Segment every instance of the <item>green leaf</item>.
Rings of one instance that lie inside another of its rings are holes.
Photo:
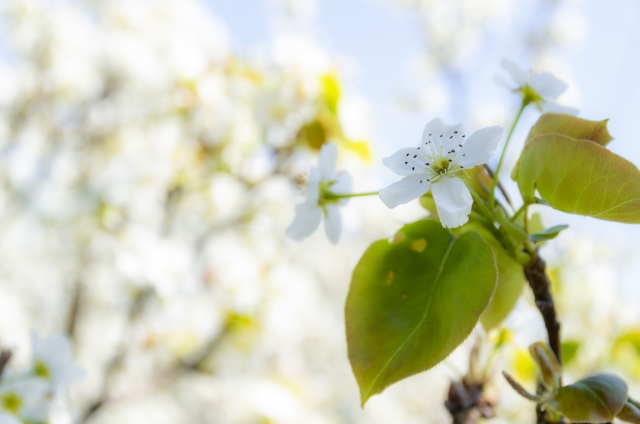
[[[488,331],[497,327],[509,314],[515,306],[521,294],[526,282],[524,275],[523,267],[515,260],[510,256],[501,244],[487,229],[472,219],[469,223],[454,230],[454,234],[463,234],[470,231],[474,231],[481,235],[485,241],[489,244],[493,251],[496,259],[498,274],[496,290],[488,306],[481,316],[480,321],[487,332]]]
[[[589,216],[601,219],[629,223],[640,223],[640,172],[635,165],[594,142],[586,140],[580,140],[557,134],[555,135],[541,135],[533,138],[524,149],[521,156],[518,177],[518,185],[525,201],[533,201],[535,190],[554,208],[565,212]]]
[[[530,131],[525,142],[525,146],[536,137],[542,135],[557,134],[567,136],[576,139],[593,141],[605,147],[614,138],[608,133],[607,124],[608,120],[596,121],[592,121],[565,114],[548,113],[542,115]],[[519,171],[520,159],[512,171],[512,179],[517,181]]]
[[[558,134],[568,136],[575,139],[589,140],[597,143],[605,147],[613,138],[608,131],[607,127],[608,119],[600,121],[591,121],[570,115],[551,113],[546,113],[541,116],[529,132],[526,142],[527,143],[538,135],[549,134]]]
[[[540,242],[550,240],[556,238],[559,233],[569,227],[568,225],[557,225],[559,226],[554,226],[529,236],[530,239],[535,242]]]
[[[618,419],[626,422],[630,422],[636,424],[640,424],[640,404],[632,399],[629,398],[617,416]]]
[[[626,383],[617,376],[610,374],[595,374],[571,385],[560,388],[554,398],[549,404],[552,408],[574,422],[589,423],[604,423],[611,422],[624,406],[628,398],[628,389]]]
[[[537,342],[529,346],[529,349],[531,356],[538,367],[543,384],[544,384],[549,392],[555,391],[559,386],[562,375],[562,369],[555,355],[547,345],[541,342]]]
[[[495,289],[497,276],[494,255],[488,244],[476,232],[469,232],[456,237],[434,220],[423,220],[403,227],[391,241],[381,239],[369,247],[355,268],[345,308],[347,338],[349,358],[360,388],[362,405],[373,395],[381,392],[390,385],[407,377],[429,369],[444,359],[470,334],[490,300]]]

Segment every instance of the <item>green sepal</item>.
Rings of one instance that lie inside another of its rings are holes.
[[[390,385],[410,376],[429,369],[447,357],[472,331],[495,291],[497,276],[494,254],[489,245],[475,232],[469,232],[457,237],[434,220],[423,220],[403,227],[392,240],[379,240],[370,246],[355,267],[345,309],[346,328],[349,359],[360,389],[362,406],[373,395],[381,392]]]

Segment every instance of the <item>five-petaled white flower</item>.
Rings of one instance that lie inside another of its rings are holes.
[[[416,148],[403,148],[391,156],[383,159],[383,163],[394,172],[405,177],[401,180],[381,190],[379,196],[386,206],[390,208],[406,203],[423,195],[431,189],[441,223],[444,227],[455,228],[467,222],[473,203],[469,190],[459,178],[465,176],[464,170],[478,165],[485,164],[494,153],[501,138],[503,130],[500,126],[489,127],[476,131],[467,138],[462,124],[449,125],[437,118],[426,124],[420,146]]]
[[[348,198],[339,197],[343,194],[351,192],[351,177],[344,171],[335,173],[335,165],[338,153],[337,148],[334,144],[328,143],[322,146],[319,157],[318,168],[312,166],[308,182],[307,201],[296,206],[294,220],[285,231],[286,235],[297,241],[301,241],[315,231],[319,225],[323,214],[325,218],[324,225],[326,234],[329,240],[335,245],[338,241],[340,236],[342,225],[340,213],[337,206],[347,204]]]
[[[501,62],[502,67],[509,73],[515,85],[508,80],[504,75],[497,75],[493,78],[496,82],[515,92],[519,92],[523,97],[525,103],[534,103],[543,112],[551,112],[575,115],[579,113],[578,109],[573,108],[560,105],[554,101],[559,96],[566,91],[569,85],[548,72],[533,73],[522,69],[519,65],[509,59],[503,58]]]
[[[20,422],[24,421],[31,422],[42,422],[46,421],[48,406],[47,394],[49,387],[48,383],[44,380],[40,378],[29,378],[25,379],[7,382],[3,381],[0,385],[0,412],[2,412],[0,423],[10,422],[8,416],[16,417],[20,418]]]

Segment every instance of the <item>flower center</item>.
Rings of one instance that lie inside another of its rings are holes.
[[[341,197],[330,191],[331,186],[333,186],[336,181],[325,181],[323,180],[319,182],[319,187],[318,206],[323,208],[329,204],[338,204]]]
[[[39,360],[35,362],[34,367],[34,374],[45,379],[50,379],[50,372],[47,366],[43,361]]]
[[[523,101],[525,104],[534,103],[538,104],[542,102],[543,99],[530,85],[526,84],[515,91],[520,91],[523,96]]]
[[[23,402],[22,398],[13,392],[10,392],[5,394],[0,397],[0,404],[4,410],[13,414],[17,415],[20,410],[22,406]]]

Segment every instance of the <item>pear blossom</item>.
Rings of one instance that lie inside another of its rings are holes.
[[[500,65],[508,72],[512,79],[513,83],[508,80],[504,75],[496,75],[494,78],[495,82],[515,92],[519,92],[523,96],[525,103],[535,103],[538,108],[543,112],[551,112],[577,115],[580,111],[574,108],[563,106],[553,101],[559,96],[567,90],[568,84],[548,72],[544,72],[534,73],[530,71],[526,71],[513,61],[503,58]]]
[[[46,339],[41,340],[35,332],[31,334],[33,351],[31,370],[33,374],[41,378],[50,382],[54,390],[65,384],[67,384],[83,377],[84,373],[83,369],[74,364],[72,360],[72,348],[70,340],[65,336],[60,334],[54,335]]]
[[[462,124],[449,125],[437,117],[429,122],[424,129],[422,140],[419,147],[404,148],[383,160],[384,164],[395,173],[406,177],[379,191],[379,197],[387,207],[392,208],[408,202],[425,194],[431,189],[441,223],[444,227],[455,228],[467,222],[473,204],[473,200],[469,190],[461,179],[466,176],[465,170],[486,163],[494,153],[501,138],[503,128],[499,126],[488,127],[477,131],[467,137]]]
[[[18,422],[27,421],[41,422],[46,421],[49,407],[47,397],[49,385],[44,379],[38,378],[29,378],[12,381],[3,381],[0,385],[0,412],[6,416],[0,415],[0,424],[3,417],[5,422],[11,422],[7,416],[19,418]]]
[[[323,215],[325,232],[329,240],[334,244],[338,242],[342,227],[341,217],[338,207],[346,204],[349,199],[340,196],[351,192],[351,178],[345,171],[335,172],[335,165],[338,153],[337,148],[334,143],[327,143],[322,146],[319,158],[318,167],[311,168],[307,191],[307,200],[296,206],[294,220],[285,231],[286,235],[295,240],[300,241],[312,234],[318,227]]]

